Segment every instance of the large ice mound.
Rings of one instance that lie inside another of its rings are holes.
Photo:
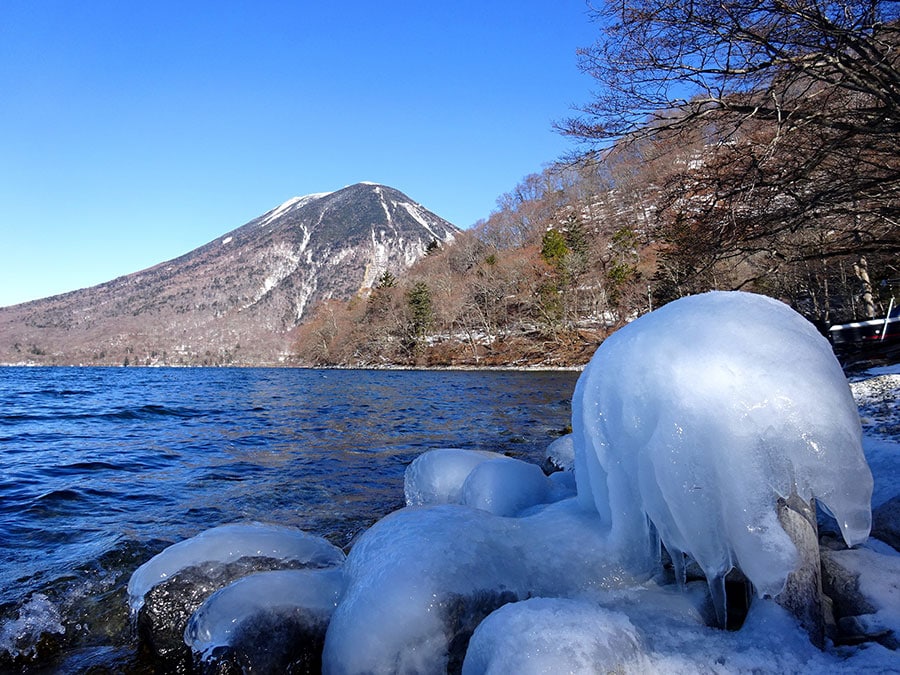
[[[540,595],[565,597],[643,582],[606,555],[605,531],[596,513],[584,509],[572,498],[538,508],[529,515],[516,518],[502,517],[486,511],[456,504],[405,508],[388,515],[365,532],[355,543],[344,567],[346,587],[327,630],[323,658],[324,673],[427,673],[459,670],[469,635],[482,618],[506,602]]]
[[[863,541],[869,534],[872,478],[861,448],[861,429],[856,406],[844,375],[826,340],[801,316],[782,303],[762,296],[738,292],[714,292],[680,299],[634,321],[608,338],[599,348],[578,381],[573,398],[573,432],[579,500],[594,506],[610,528],[610,547],[626,559],[639,560],[651,553],[654,529],[677,565],[683,552],[699,563],[711,584],[735,566],[741,569],[760,594],[778,595],[796,563],[796,547],[777,522],[776,501],[795,493],[806,502],[814,497],[834,515],[849,546]]]

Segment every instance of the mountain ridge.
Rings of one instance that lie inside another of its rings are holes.
[[[0,362],[15,364],[102,365],[130,364],[153,365],[279,365],[290,361],[291,334],[317,302],[328,298],[347,299],[367,291],[384,271],[400,273],[423,255],[430,242],[446,243],[453,240],[460,230],[394,188],[374,183],[357,183],[336,191],[291,198],[250,221],[181,256],[95,286],[0,309]]]

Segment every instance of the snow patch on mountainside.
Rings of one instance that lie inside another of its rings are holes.
[[[315,282],[315,277],[313,277],[312,283],[302,283],[300,286],[299,291],[294,300],[294,311],[296,320],[299,321],[303,316],[308,303],[310,299],[317,289],[317,285]]]
[[[352,248],[343,248],[334,253],[328,258],[327,263],[329,265],[335,266],[340,264],[355,252],[355,248],[351,247]]]
[[[389,258],[389,246],[383,240],[385,234],[383,230],[379,231],[382,241],[377,237],[375,227],[371,231],[372,253],[372,260],[366,267],[361,285],[361,289],[371,289],[377,280],[387,269]]]
[[[421,209],[416,205],[406,202],[396,203],[395,201],[394,205],[404,208],[410,216],[432,235],[436,241],[452,241],[453,237],[452,233],[448,232],[443,236],[436,233],[431,228]]]
[[[301,242],[297,252],[298,257],[306,251],[310,241],[311,237],[311,230],[302,224],[299,226],[303,234]],[[309,257],[309,252],[306,256]]]
[[[386,221],[388,224],[392,224],[392,219],[390,211],[385,201],[384,195],[382,189],[376,186],[375,191],[379,198],[381,206],[385,214]]]
[[[331,192],[323,192],[321,193],[315,193],[299,197],[294,197],[282,203],[262,216],[259,220],[259,227],[263,227],[285,214],[289,211],[303,206],[311,202],[331,194]]]
[[[301,259],[300,252],[295,252],[290,245],[284,242],[278,242],[262,253],[261,262],[268,272],[264,279],[261,287],[250,302],[244,305],[241,309],[241,312],[256,304],[272,291],[286,278],[292,274],[298,269]]]

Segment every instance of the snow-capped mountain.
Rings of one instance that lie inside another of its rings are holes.
[[[364,182],[333,192],[293,198],[246,224],[177,259],[89,288],[0,310],[0,363],[150,364],[278,364],[290,353],[291,332],[317,302],[330,298],[346,299],[369,289],[386,269],[398,275],[423,255],[430,242],[451,242],[459,230],[394,188]]]

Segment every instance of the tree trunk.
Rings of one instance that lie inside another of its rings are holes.
[[[862,286],[862,297],[864,316],[867,319],[875,319],[875,307],[872,287],[867,267],[867,261],[864,255],[860,255],[856,263],[854,263],[854,273],[860,281]]]
[[[799,565],[788,577],[784,590],[774,600],[794,615],[809,635],[811,642],[822,650],[824,646],[825,632],[825,621],[821,577],[821,565],[814,500],[808,503],[801,499],[795,492],[786,499],[778,499],[778,516],[780,524],[797,547]]]

